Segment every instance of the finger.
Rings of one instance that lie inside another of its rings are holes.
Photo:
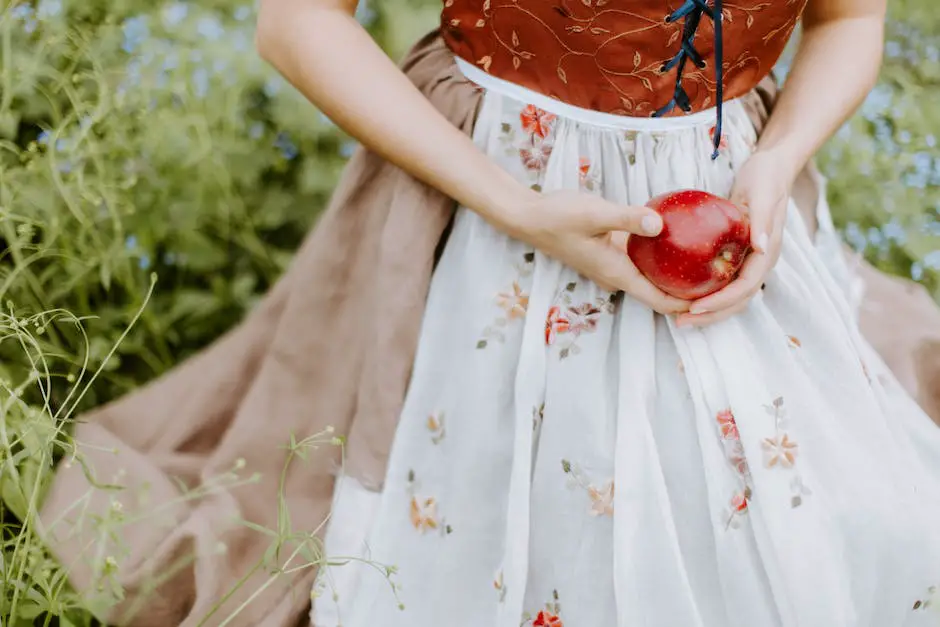
[[[691,312],[698,314],[720,311],[731,307],[742,300],[746,300],[758,292],[769,269],[769,256],[764,253],[753,252],[747,258],[736,279],[720,291],[693,302],[690,308]]]
[[[786,214],[786,201],[782,200],[756,209],[749,209],[751,240],[751,247],[762,253],[767,253],[770,249],[785,222]]]
[[[626,255],[606,244],[601,244],[592,255],[598,278],[596,282],[600,285],[604,284],[614,286],[617,291],[623,291],[657,312],[663,314],[674,314],[688,311],[690,303],[686,300],[678,299],[663,292],[657,288],[642,275]]]
[[[665,315],[688,312],[691,303],[667,294],[654,285],[633,266],[632,262],[627,262],[630,268],[625,271],[626,287],[625,292],[635,299],[649,307],[658,313]]]
[[[719,311],[702,314],[693,314],[689,313],[681,314],[677,317],[676,322],[677,327],[684,327],[688,326],[701,327],[711,325],[731,317],[743,311],[749,306],[751,299],[740,301],[729,308]]]
[[[661,232],[663,225],[662,218],[655,210],[642,206],[621,205],[596,198],[585,215],[589,221],[588,225],[594,235],[599,235],[614,231],[618,231],[647,236],[655,236]]]

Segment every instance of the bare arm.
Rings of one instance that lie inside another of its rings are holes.
[[[787,174],[791,181],[821,146],[856,109],[874,85],[880,68],[884,38],[884,24],[887,0],[809,0],[803,19],[803,34],[786,85],[759,141],[758,151],[773,151],[787,167]]]
[[[354,18],[356,0],[262,0],[256,41],[260,54],[339,126],[380,155],[479,213],[498,228],[514,231],[520,218],[518,213],[535,195],[484,156],[466,135],[449,123],[392,63]]]
[[[647,282],[623,254],[608,244],[608,232],[617,231],[655,235],[661,228],[660,216],[648,208],[619,206],[592,195],[573,193],[539,194],[520,183],[484,155],[463,132],[453,126],[391,62],[354,18],[356,0],[262,0],[256,39],[259,53],[322,111],[362,144],[426,183],[437,188],[511,236],[528,243],[610,289],[623,289],[660,312],[686,310],[686,303],[666,296]]]

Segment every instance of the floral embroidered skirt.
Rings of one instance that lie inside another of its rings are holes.
[[[696,627],[888,627],[938,624],[940,572],[940,431],[902,391],[856,331],[844,287],[808,235],[795,208],[791,207],[781,259],[761,293],[743,314],[705,329],[680,329],[632,299],[605,292],[563,265],[494,230],[473,212],[460,210],[431,287],[411,382],[382,494],[374,496],[349,480],[341,483],[327,539],[327,555],[339,565],[323,569],[314,591],[316,627]],[[477,145],[524,184],[543,190],[577,188],[621,203],[642,204],[655,194],[690,187],[727,195],[735,172],[754,148],[754,131],[741,107],[728,103],[720,158],[710,161],[713,121],[707,114],[676,121],[578,119],[531,105],[532,100],[489,89],[474,132]]]

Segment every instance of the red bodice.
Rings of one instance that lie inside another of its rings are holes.
[[[674,96],[677,70],[662,67],[680,51],[683,39],[683,21],[667,22],[666,17],[683,5],[683,0],[445,0],[441,26],[445,41],[456,55],[493,75],[576,106],[609,113],[646,117],[668,104]],[[726,0],[722,11],[724,87],[724,101],[745,94],[772,70],[795,27],[807,0]],[[692,42],[706,64],[702,69],[688,62],[682,75],[682,85],[694,112],[716,105],[714,26],[710,19],[702,19]],[[682,114],[678,106],[669,115]]]

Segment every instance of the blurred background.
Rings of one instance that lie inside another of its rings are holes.
[[[354,144],[256,57],[253,42],[255,4],[238,0],[171,1],[135,0],[5,0],[0,18],[0,480],[2,543],[0,625],[93,625],[80,600],[69,592],[62,572],[36,542],[29,526],[52,462],[68,445],[64,419],[134,388],[206,345],[238,321],[282,272],[323,206]],[[848,244],[880,268],[923,284],[935,298],[940,297],[940,18],[934,0],[892,0],[883,77],[857,115],[836,134],[819,156],[835,218]],[[437,21],[440,0],[364,0],[357,17],[396,59]],[[778,71],[786,76],[786,58]]]

